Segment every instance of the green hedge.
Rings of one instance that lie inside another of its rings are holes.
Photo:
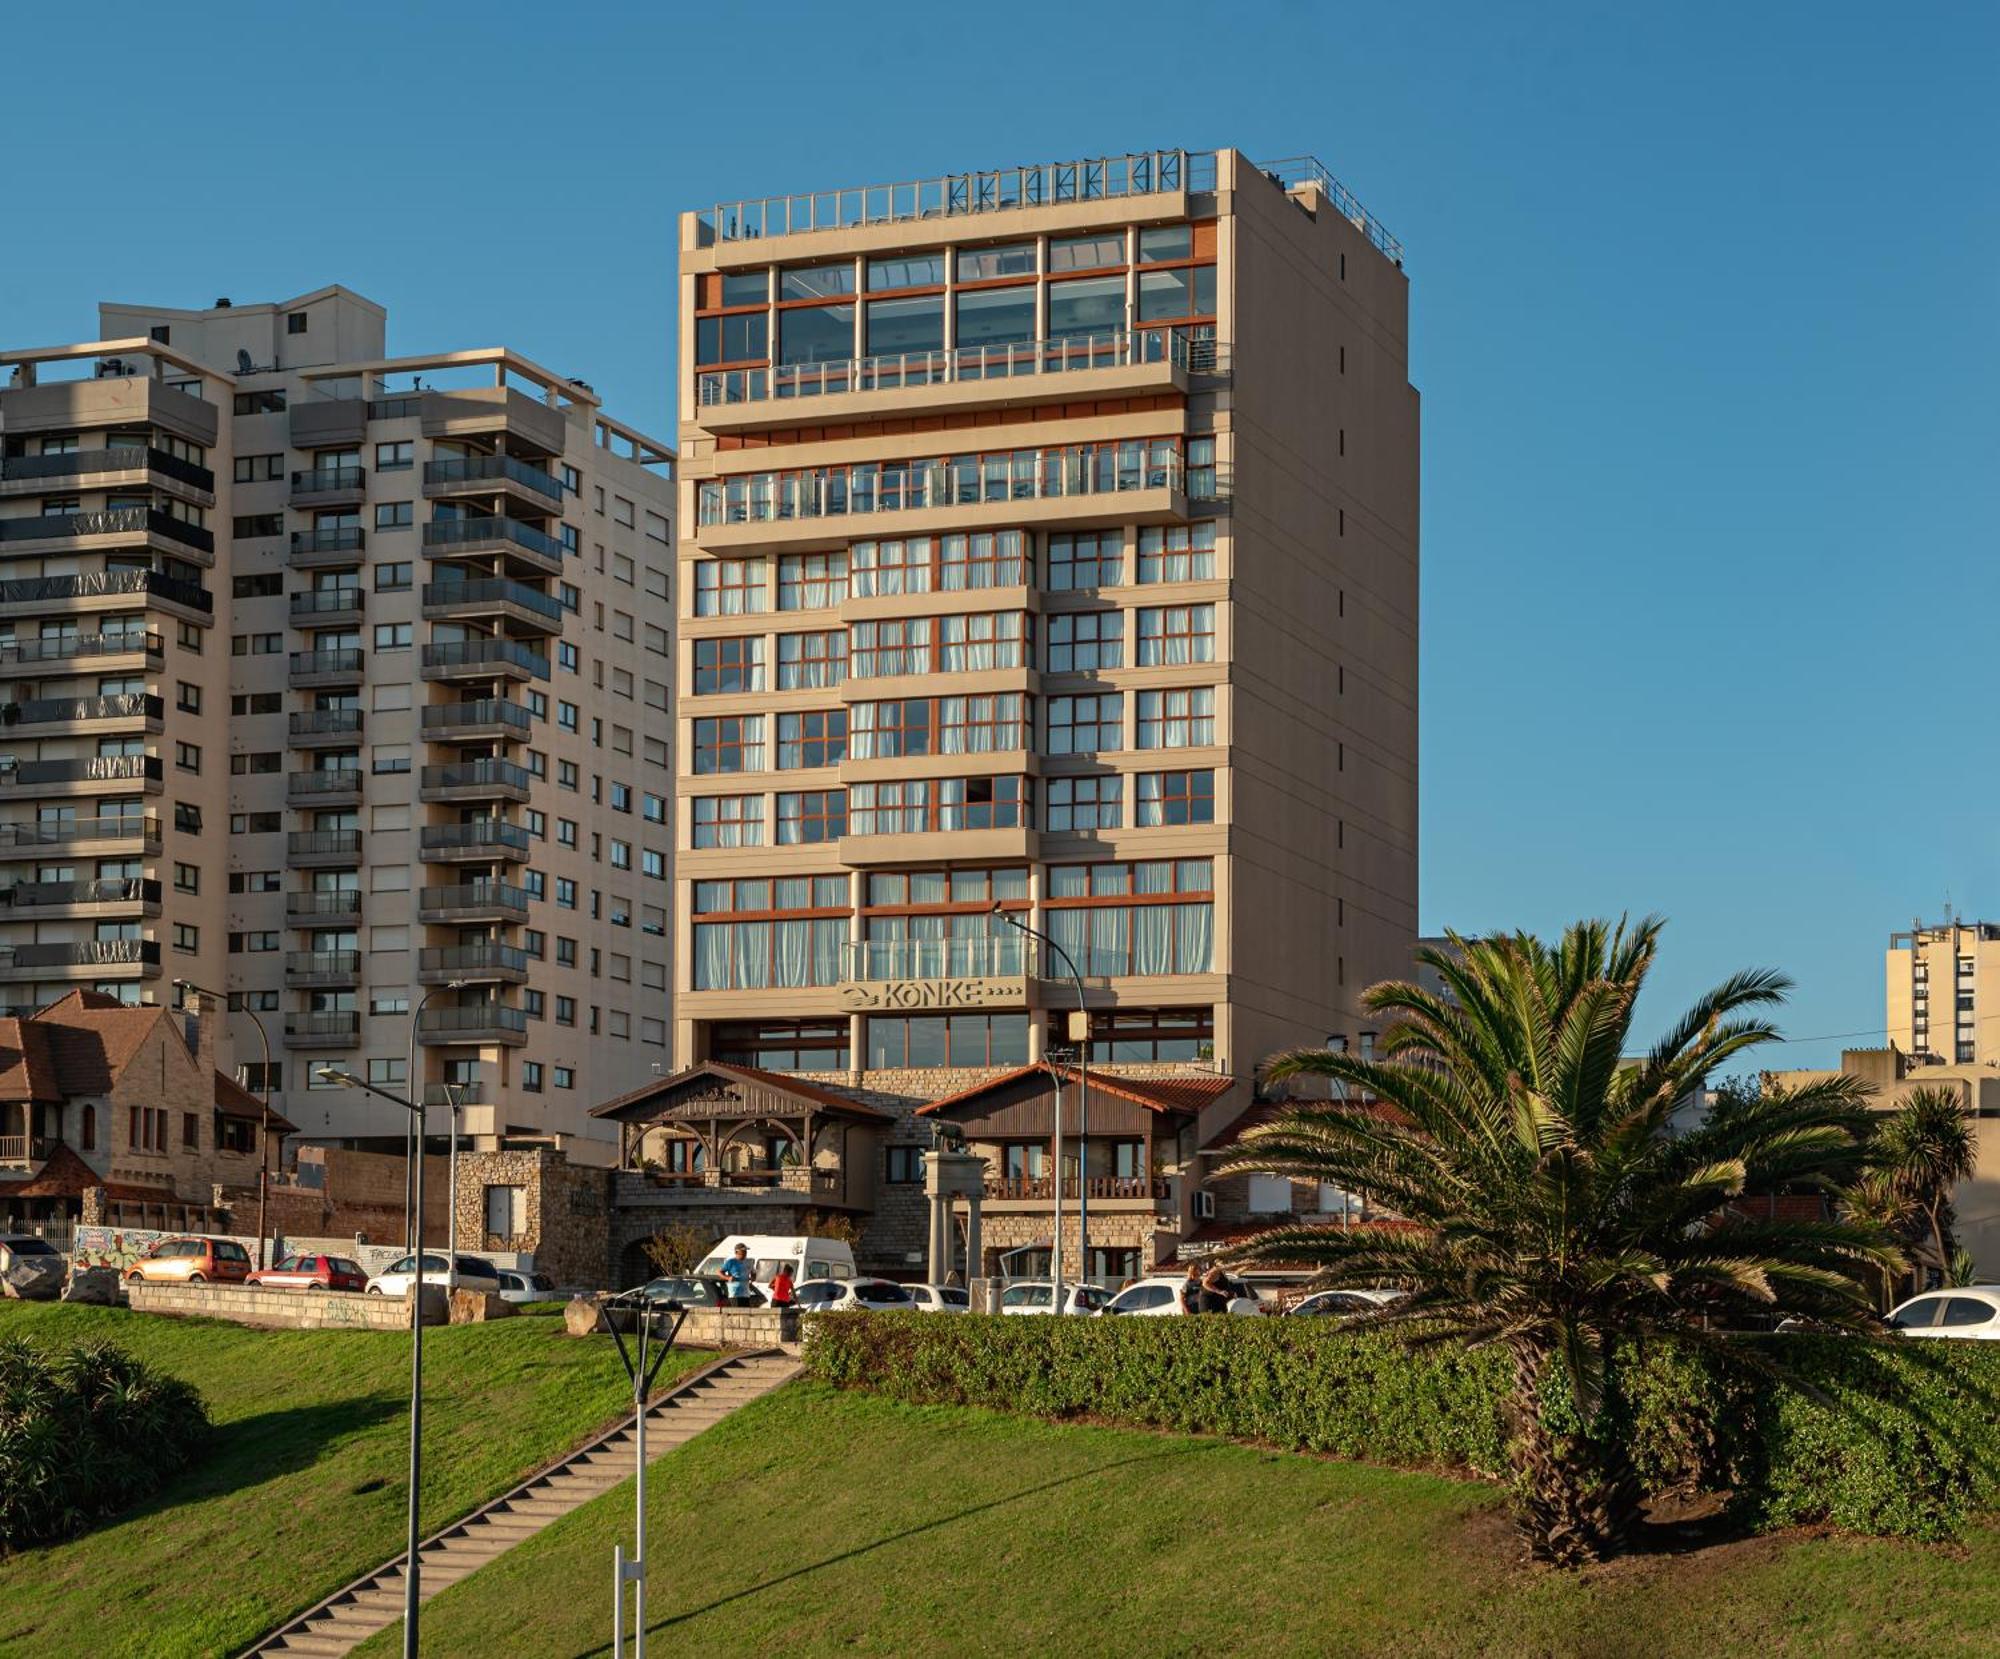
[[[913,1403],[974,1405],[1057,1419],[1084,1419],[1225,1436],[1400,1467],[1456,1469],[1498,1479],[1507,1468],[1503,1402],[1512,1377],[1505,1355],[1446,1343],[1412,1348],[1385,1334],[1345,1330],[1321,1321],[1210,1319],[1063,1320],[864,1313],[816,1316],[806,1323],[805,1367],[819,1379]],[[2000,1504],[2000,1344],[1874,1343],[1826,1337],[1765,1338],[1761,1350],[1805,1386],[1772,1383],[1754,1370],[1658,1343],[1626,1354],[1616,1369],[1618,1422],[1649,1491],[1727,1492],[1744,1521],[1758,1528],[1819,1521],[1856,1531],[1937,1539],[1956,1535],[1968,1517]]]

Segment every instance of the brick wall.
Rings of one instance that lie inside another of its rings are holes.
[[[127,1287],[131,1308],[140,1313],[222,1319],[249,1326],[285,1329],[345,1329],[391,1331],[409,1329],[408,1299],[352,1293],[281,1290],[215,1285],[175,1285],[139,1283]],[[447,1309],[443,1287],[424,1287],[424,1324],[445,1324]]]
[[[559,1286],[597,1288],[610,1282],[615,1259],[610,1211],[611,1170],[570,1164],[562,1153],[548,1148],[459,1154],[457,1248],[474,1252],[514,1251],[531,1255],[538,1270],[548,1274]],[[487,1231],[488,1188],[520,1189],[521,1230],[503,1235]]]

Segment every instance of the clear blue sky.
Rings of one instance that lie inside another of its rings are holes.
[[[21,203],[0,246],[0,336],[9,344],[86,337],[99,296],[190,305],[287,296],[338,279],[390,307],[393,350],[507,342],[596,384],[615,413],[668,437],[674,213],[721,199],[1150,147],[1234,145],[1261,159],[1316,152],[1405,242],[1414,289],[1413,377],[1425,396],[1423,925],[1554,927],[1579,914],[1660,909],[1673,920],[1655,1013],[1741,964],[1782,966],[1801,982],[1786,1023],[1806,1037],[1881,1025],[1880,947],[1917,912],[2000,913],[1984,635],[2000,594],[1995,555],[2000,10],[1987,5],[1597,5],[1017,4],[981,10],[871,2],[867,7],[631,5],[16,7],[7,20],[7,124]],[[1840,1044],[1809,1041],[1772,1056],[1818,1063]]]

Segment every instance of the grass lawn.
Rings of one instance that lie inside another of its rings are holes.
[[[1642,1656],[1757,1654],[1991,1653],[2000,1618],[2000,1530],[1982,1530],[1959,1551],[1796,1534],[1638,1558],[1574,1577],[1520,1567],[1494,1491],[1477,1485],[1135,1431],[1049,1425],[975,1410],[906,1406],[801,1381],[754,1405],[661,1460],[651,1487],[651,1641],[662,1651],[708,1655],[932,1652],[1106,1655],[1363,1653]],[[631,1528],[629,1484],[575,1513],[429,1603],[423,1621],[426,1656],[583,1655],[608,1651],[610,1553]],[[397,1651],[390,1631],[359,1650],[374,1659]]]
[[[400,1549],[406,1525],[409,1340],[397,1332],[263,1332],[220,1322],[170,1319],[108,1308],[0,1302],[0,1337],[19,1335],[46,1345],[104,1336],[202,1390],[218,1430],[210,1453],[153,1501],[69,1543],[0,1561],[0,1654],[159,1658],[228,1654]],[[617,1415],[629,1387],[608,1339],[569,1340],[558,1317],[527,1317],[425,1332],[425,1526],[427,1533],[502,1491],[523,1474],[576,1445]],[[689,1368],[709,1356],[690,1354],[669,1360]]]

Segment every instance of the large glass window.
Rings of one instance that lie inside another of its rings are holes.
[[[696,361],[701,366],[745,362],[762,362],[767,358],[768,313],[761,311],[698,318],[696,325]]]
[[[715,1060],[783,1072],[828,1072],[849,1070],[849,1027],[846,1017],[832,1018],[718,1023],[710,1030],[709,1053]]]
[[[1165,827],[1214,822],[1214,775],[1212,770],[1203,770],[1138,774],[1135,786],[1135,827]]]
[[[1048,254],[1048,268],[1051,273],[1100,270],[1127,265],[1126,236],[1121,232],[1107,232],[1085,236],[1050,240]]]
[[[846,792],[838,789],[781,794],[778,798],[778,845],[812,845],[836,840],[846,832]]]
[[[1054,340],[1072,336],[1108,334],[1124,330],[1126,320],[1124,276],[1066,280],[1049,283],[1047,338]]]
[[[850,632],[849,675],[856,678],[929,673],[931,669],[931,618],[913,618],[855,623]]]
[[[839,296],[851,294],[855,291],[855,267],[851,261],[841,261],[819,266],[781,270],[779,274],[779,299],[783,301],[830,299]]]
[[[1028,618],[1021,612],[954,615],[936,619],[938,644],[937,671],[942,673],[977,672],[1000,668],[1027,667]]]
[[[849,896],[844,876],[695,882],[694,959],[692,981],[695,990],[819,986],[839,983],[848,928]]]
[[[1213,1058],[1213,1010],[1207,1007],[1161,1007],[1092,1011],[1090,1015],[1090,1058],[1091,1063],[1192,1061]]]
[[[956,298],[956,344],[961,350],[974,347],[1027,343],[1036,339],[1036,288],[1031,284],[1004,288],[960,292]]]
[[[1035,274],[1036,269],[1036,248],[1033,242],[960,250],[957,256],[957,281],[964,283]]]
[[[1116,774],[1099,776],[1055,777],[1044,780],[1044,828],[1053,833],[1080,833],[1103,829],[1116,829],[1122,826],[1122,778]]]
[[[1138,641],[1137,666],[1170,666],[1214,661],[1215,621],[1213,604],[1141,609],[1138,614]]]
[[[926,253],[904,254],[869,261],[867,269],[867,287],[872,292],[900,289],[943,286],[945,279],[945,255],[941,250]]]
[[[999,777],[914,780],[849,785],[849,833],[856,835],[939,832],[1026,827],[1031,820],[1031,794],[1026,777]]]
[[[816,609],[837,605],[847,591],[847,554],[843,552],[788,555],[780,562],[779,605],[780,610]]]
[[[843,709],[782,714],[778,715],[778,764],[780,769],[799,769],[836,764],[846,756],[849,711]]]
[[[866,356],[925,354],[942,351],[944,343],[944,298],[940,295],[870,301],[866,308]]]
[[[778,363],[787,365],[846,360],[855,356],[854,339],[855,307],[851,304],[792,307],[780,311]]]
[[[1046,914],[1047,932],[1091,975],[1120,976],[1204,973],[1211,971],[1213,952],[1212,861],[1200,859],[1051,866]]]
[[[1027,1013],[961,1014],[870,1018],[867,1023],[868,1067],[875,1070],[1023,1065],[1028,1061],[1028,1017]]]
[[[764,844],[763,797],[754,795],[716,797],[697,797],[692,800],[692,844],[695,849],[758,847]]]
[[[1086,591],[1121,583],[1124,539],[1122,530],[1050,534],[1047,544],[1047,588],[1052,591]]]
[[[848,644],[844,629],[778,635],[778,690],[820,689],[838,686],[845,676]]]
[[[1121,666],[1123,655],[1123,614],[1117,610],[1058,613],[1048,618],[1047,670],[1051,673],[1088,672]]]
[[[1191,526],[1142,528],[1139,533],[1138,580],[1141,584],[1211,579],[1215,573],[1214,559],[1216,528],[1212,520]]]
[[[700,561],[696,566],[696,596],[695,615],[700,616],[764,613],[768,603],[765,561],[761,559],[717,559]]]
[[[896,758],[934,754],[934,699],[920,698],[854,704],[851,708],[853,757],[858,760]]]
[[[1140,691],[1138,695],[1137,746],[1142,749],[1182,748],[1208,745],[1214,742],[1214,687],[1195,687]]]
[[[695,774],[712,775],[764,770],[765,764],[764,717],[759,714],[698,719],[693,722]]]
[[[1091,754],[1122,749],[1123,696],[1119,693],[1100,693],[1088,695],[1050,697],[1047,702],[1045,748],[1049,755]]]
[[[727,638],[705,638],[694,641],[693,690],[695,695],[759,692],[765,689],[763,650],[764,642],[762,636],[742,636]]]

